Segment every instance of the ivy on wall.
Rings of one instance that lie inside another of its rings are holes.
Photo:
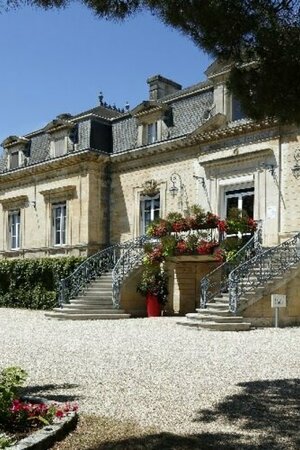
[[[60,279],[64,278],[71,274],[84,258],[78,257],[63,257],[61,258],[20,259],[6,259],[0,260],[0,307],[26,308],[33,309],[51,309],[57,305],[57,290]]]

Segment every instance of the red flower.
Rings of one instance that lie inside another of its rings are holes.
[[[172,226],[173,231],[178,232],[185,231],[189,229],[189,228],[185,219],[181,219],[173,223]]]
[[[228,228],[228,224],[227,224],[226,220],[218,220],[218,225],[217,223],[218,229],[221,232],[227,232]]]
[[[210,242],[202,240],[196,249],[197,253],[201,255],[205,255],[212,254],[214,247],[216,247],[217,244],[214,242]]]
[[[176,244],[176,251],[180,254],[188,253],[187,252],[187,245],[185,241],[181,240]]]

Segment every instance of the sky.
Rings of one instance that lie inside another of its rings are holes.
[[[85,7],[76,3],[65,9],[46,11],[28,7],[0,14],[0,54],[1,58],[0,83],[0,143],[9,135],[23,135],[42,127],[61,113],[75,114],[97,106],[99,92],[103,91],[104,101],[122,108],[129,102],[131,109],[148,97],[148,86],[146,81],[149,76],[160,74],[181,84],[185,87],[206,79],[203,73],[211,62],[211,58],[194,45],[192,41],[178,32],[166,26],[150,14],[143,13],[120,23],[98,19]]]

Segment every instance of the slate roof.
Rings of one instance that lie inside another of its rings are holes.
[[[78,130],[79,142],[76,148],[78,151],[92,147],[91,140],[91,123],[94,121],[102,125],[106,130],[102,138],[109,139],[107,132],[111,126],[112,131],[113,153],[123,152],[137,147],[138,129],[138,119],[132,116],[129,111],[122,112],[112,107],[106,107],[106,105],[100,105],[73,116],[68,115],[68,121],[78,123]],[[180,137],[192,132],[203,123],[206,111],[211,108],[213,101],[213,87],[211,81],[205,81],[175,92],[157,100],[157,104],[166,105],[171,106],[172,116],[170,122],[161,137],[163,141]],[[29,158],[26,164],[30,165],[50,159],[50,147],[51,137],[42,129],[25,135],[31,140],[31,144]],[[0,158],[0,172],[7,171],[6,155]],[[98,143],[99,149],[110,152],[108,145],[106,149],[102,141],[94,138],[93,142]],[[101,127],[97,129],[101,132]]]
[[[71,117],[73,118],[71,119],[76,119],[80,117],[93,114],[97,115],[102,118],[109,120],[122,116],[124,113],[121,112],[116,109],[105,107],[101,105],[95,107],[81,113]]]

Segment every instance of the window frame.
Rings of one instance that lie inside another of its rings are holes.
[[[142,194],[140,196],[140,234],[142,235],[146,234],[146,230],[148,226],[150,223],[161,215],[161,196],[159,191],[155,196],[149,196]],[[150,211],[150,221],[146,223],[145,216],[145,204],[146,200],[151,202]],[[155,208],[155,203],[154,205],[155,200],[159,200],[159,208]],[[158,216],[156,213],[158,210]]]
[[[13,210],[9,210],[8,213],[8,246],[9,250],[19,250],[21,247],[21,210],[19,209],[15,209]],[[15,218],[18,217],[18,221],[13,221],[13,218]],[[15,241],[15,245],[13,245],[14,239]],[[13,227],[16,230],[12,231]]]
[[[146,126],[146,141],[147,145],[150,145],[156,143],[158,140],[158,121],[153,121],[155,122],[148,123]]]
[[[63,246],[67,244],[67,201],[62,201],[60,202],[56,202],[51,204],[51,212],[52,228],[51,226],[52,234],[52,239],[51,239],[53,247],[59,247]],[[60,208],[61,212],[59,216],[56,215],[56,211]],[[59,225],[57,228],[57,219],[59,219]],[[57,236],[60,238],[57,240]]]

